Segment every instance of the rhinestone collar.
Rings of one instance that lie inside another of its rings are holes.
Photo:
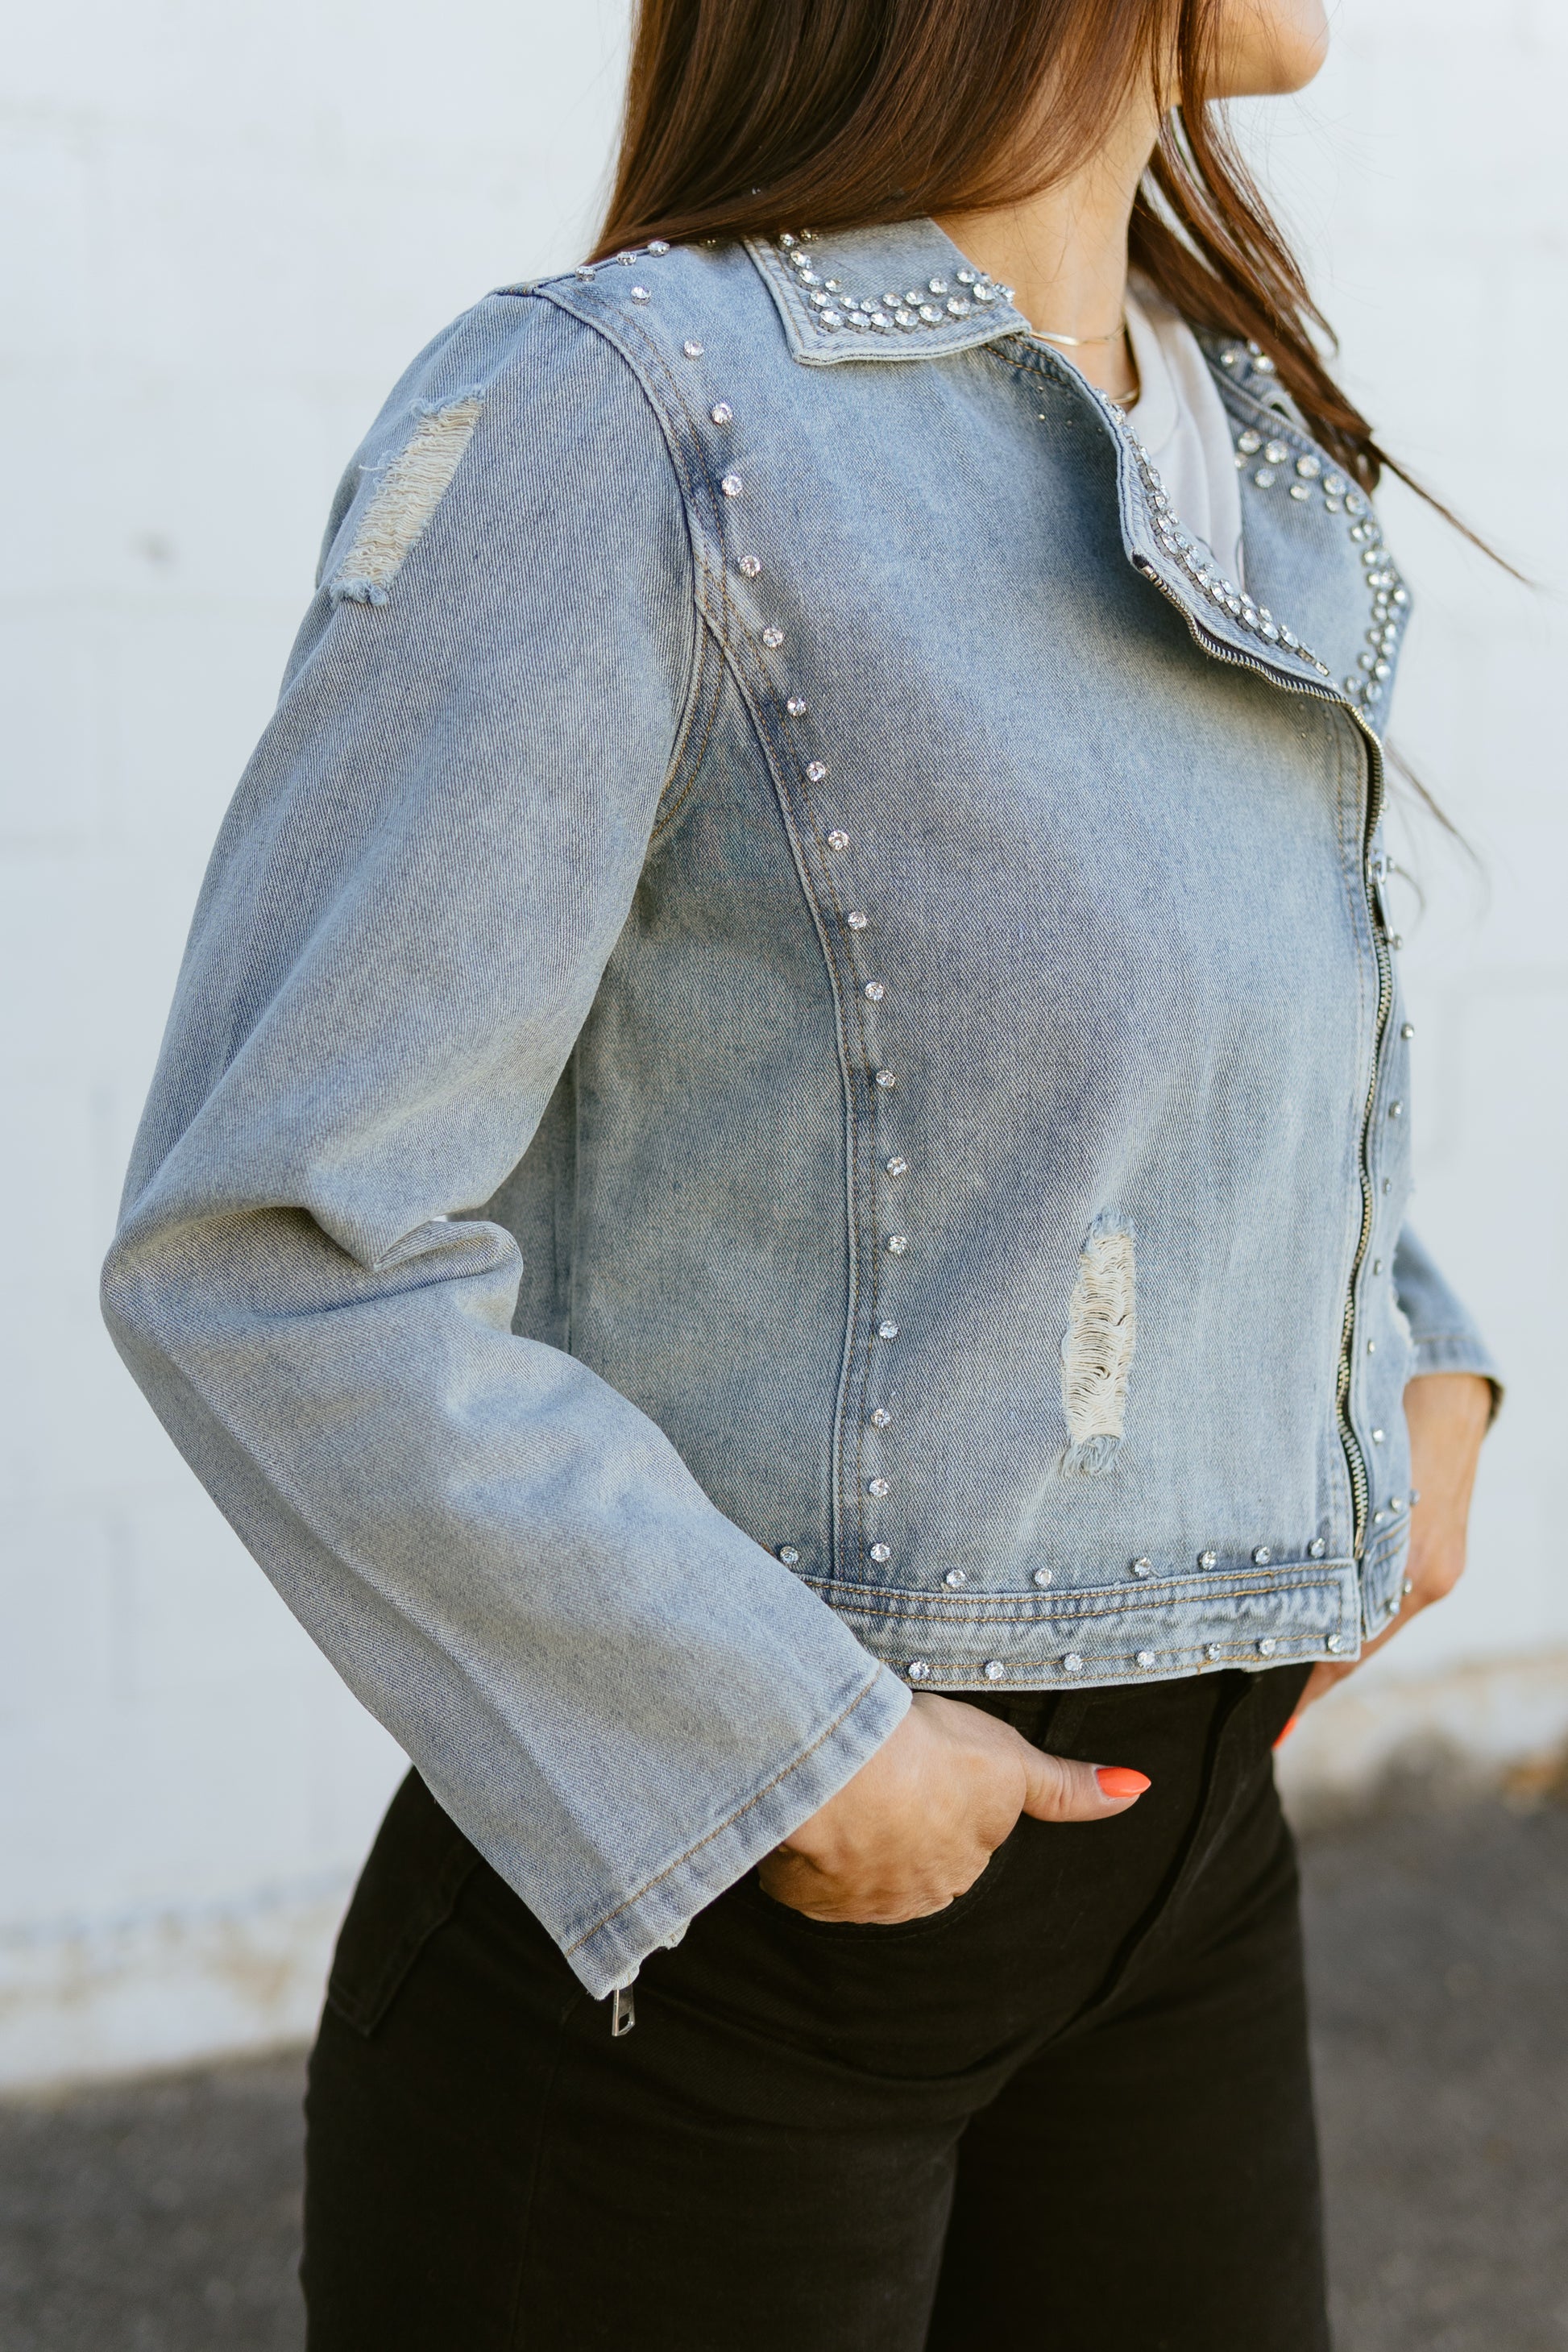
[[[794,357],[806,364],[829,364],[845,360],[921,358],[962,351],[1027,329],[1013,302],[1013,290],[970,265],[935,223],[928,219],[819,236],[809,230],[785,232],[772,241],[747,240],[750,251],[779,310]]]
[[[1272,361],[1253,343],[1228,342],[1213,354],[1224,390],[1233,386],[1266,412],[1254,423],[1242,411],[1242,429],[1234,436],[1237,466],[1258,491],[1276,494],[1295,507],[1342,518],[1348,539],[1357,551],[1368,599],[1367,625],[1354,670],[1338,682],[1343,693],[1374,726],[1410,613],[1410,593],[1386,544],[1370,498],[1314,446],[1294,416],[1274,405],[1279,392]]]

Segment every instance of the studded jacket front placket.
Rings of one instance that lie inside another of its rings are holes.
[[[900,1719],[912,1691],[1121,1683],[1354,1653],[1400,1606],[1410,1488],[1401,1391],[1417,1369],[1492,1369],[1468,1319],[1407,1226],[1409,1041],[1383,900],[1381,730],[1409,601],[1369,502],[1307,434],[1260,351],[1222,340],[1210,354],[1240,469],[1244,580],[1186,529],[1134,430],[927,221],[838,236],[640,252],[482,302],[414,363],[347,476],[283,697],[214,853],[105,1284],[114,1333],[171,1431],[299,1615],[597,1992],[617,1982],[841,1784]]]

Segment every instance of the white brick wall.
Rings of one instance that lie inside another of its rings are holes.
[[[0,163],[11,221],[0,321],[7,467],[0,629],[5,719],[0,800],[1,1097],[5,1361],[0,1412],[0,2081],[132,2065],[303,2030],[341,1893],[399,1765],[390,1743],[342,1691],[189,1478],[119,1366],[96,1318],[96,1272],[209,837],[273,694],[339,467],[411,351],[484,286],[572,258],[583,239],[616,99],[620,0],[475,0],[434,20],[405,0],[249,0],[218,10],[87,0],[73,11],[25,11],[0,57]],[[1549,1538],[1548,1485],[1568,1406],[1560,1368],[1568,962],[1560,940],[1562,604],[1512,588],[1395,492],[1384,513],[1420,598],[1397,730],[1488,860],[1489,899],[1424,835],[1428,914],[1405,925],[1419,1045],[1420,1222],[1486,1317],[1515,1383],[1485,1469],[1472,1582],[1295,1743],[1298,1780],[1360,1772],[1390,1738],[1435,1721],[1496,1752],[1568,1728],[1568,1586]],[[1563,373],[1565,202],[1550,110],[1563,82],[1568,26],[1543,0],[1482,19],[1453,0],[1346,0],[1333,65],[1305,102],[1272,114],[1266,145],[1345,343],[1347,370],[1399,449],[1544,580],[1564,520],[1550,395]]]

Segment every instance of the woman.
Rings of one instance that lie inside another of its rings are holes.
[[[1298,1707],[1457,1576],[1491,1365],[1405,1220],[1409,1041],[1381,898],[1382,724],[1408,597],[1367,500],[1380,453],[1315,352],[1303,287],[1205,107],[1307,81],[1325,39],[1317,0],[644,0],[618,181],[598,258],[482,302],[414,362],[346,478],[285,693],[215,853],[107,1278],[115,1335],[175,1437],[304,1623],[413,1758],[344,1925],[312,2072],[305,2277],[315,2349],[618,2346],[868,2352],[985,2346],[1302,2352],[1326,2343],[1293,1871],[1268,1753]]]

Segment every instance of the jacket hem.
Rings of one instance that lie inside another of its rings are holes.
[[[847,1587],[808,1579],[866,1647],[904,1682],[924,1689],[1053,1689],[1175,1679],[1232,1666],[1258,1672],[1277,1664],[1331,1656],[1348,1663],[1360,1654],[1363,1575],[1349,1558],[1284,1566],[1275,1572],[1222,1579],[1169,1580],[1122,1591],[963,1596]]]

